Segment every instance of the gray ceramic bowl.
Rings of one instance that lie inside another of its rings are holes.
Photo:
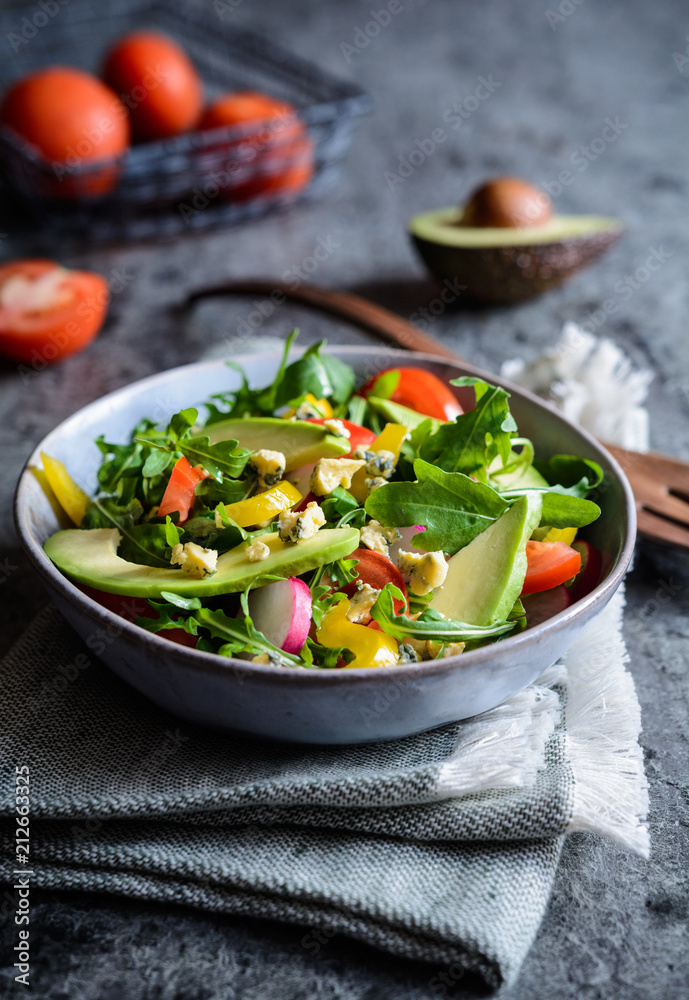
[[[264,666],[181,647],[126,622],[87,597],[51,564],[41,545],[60,525],[29,466],[40,465],[40,450],[64,461],[75,479],[93,493],[100,456],[93,440],[102,432],[110,442],[125,441],[136,422],[145,415],[161,423],[178,410],[238,385],[238,376],[221,361],[197,363],[158,374],[117,391],[82,409],[49,433],[32,454],[19,481],[15,501],[15,516],[20,538],[57,607],[77,632],[87,641],[104,628],[109,638],[101,659],[122,678],[160,706],[187,720],[225,730],[302,743],[356,743],[393,739],[474,715],[496,706],[532,682],[563,653],[582,628],[603,609],[622,581],[633,550],[635,535],[634,501],[628,484],[616,461],[590,437],[536,398],[471,367],[456,365],[426,356],[382,349],[336,348],[331,351],[354,366],[362,380],[380,368],[400,364],[421,365],[445,379],[470,374],[501,382],[512,392],[511,406],[521,433],[534,440],[538,456],[546,458],[556,453],[574,453],[601,463],[607,475],[597,498],[603,514],[585,533],[603,555],[602,581],[593,593],[541,625],[486,647],[437,661],[386,668],[322,671]],[[254,384],[267,384],[276,369],[279,355],[237,357]]]

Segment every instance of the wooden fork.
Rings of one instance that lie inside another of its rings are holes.
[[[689,550],[689,463],[652,453],[641,454],[603,443],[605,448],[614,456],[628,477],[636,500],[639,533],[657,542]],[[187,300],[189,304],[202,298],[227,294],[265,294],[280,293],[286,298],[313,306],[338,317],[350,320],[373,333],[404,348],[460,362],[464,360],[443,345],[392,312],[353,294],[304,285],[295,288],[282,282],[263,279],[237,281],[201,289],[190,294]]]

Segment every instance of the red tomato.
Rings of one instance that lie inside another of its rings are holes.
[[[235,168],[236,178],[222,189],[227,197],[240,199],[269,194],[297,194],[311,181],[314,169],[314,143],[292,105],[258,92],[237,92],[225,94],[215,100],[204,112],[199,127],[202,131],[231,126],[242,130],[242,137],[225,144],[231,159],[230,166]]]
[[[581,568],[581,554],[561,541],[549,542],[528,541],[526,545],[527,569],[524,583],[521,594],[525,595],[551,589],[574,577]]]
[[[348,558],[359,560],[356,570],[358,580],[380,591],[387,583],[391,583],[401,591],[406,601],[407,595],[406,585],[398,568],[385,555],[366,548],[357,548]],[[350,597],[354,596],[357,588],[355,580],[341,590]],[[395,612],[399,613],[405,608],[405,601],[394,599]]]
[[[5,95],[0,108],[0,121],[37,148],[55,170],[55,180],[47,180],[45,193],[55,197],[72,197],[76,194],[102,194],[114,188],[119,175],[119,168],[115,165],[77,176],[69,170],[95,161],[115,157],[123,153],[129,145],[130,129],[127,111],[115,93],[99,80],[87,73],[72,68],[52,67],[26,76],[13,85]]]
[[[349,432],[350,451],[348,454],[350,457],[358,447],[366,447],[372,443],[376,438],[376,434],[369,429],[343,418],[341,422]],[[308,422],[323,425],[327,418],[309,418]],[[342,457],[348,457],[347,455]]]
[[[78,584],[79,589],[85,594],[95,601],[115,614],[134,624],[138,617],[144,617],[157,619],[158,615],[148,602],[143,598],[113,594],[98,590],[85,585]],[[179,644],[194,648],[197,642],[197,637],[190,634],[181,628],[163,630],[156,634]]]
[[[183,523],[188,517],[194,501],[194,493],[196,485],[204,478],[205,474],[200,466],[192,467],[186,458],[182,455],[175,464],[157,514],[162,517],[177,511],[180,515],[178,523]]]
[[[49,363],[81,350],[93,340],[103,324],[109,299],[108,284],[102,276],[88,271],[71,271],[50,260],[23,260],[0,265],[0,353],[15,360],[28,363]]]
[[[400,375],[397,387],[389,398],[393,401],[428,416],[445,421],[454,421],[463,411],[449,386],[432,373],[424,369],[415,367],[400,367],[402,368],[387,369],[377,373],[358,392],[364,397],[370,394],[375,394],[375,385],[379,377],[390,371],[397,371]]]
[[[157,140],[187,132],[197,125],[203,106],[203,84],[188,56],[176,42],[162,34],[148,31],[136,31],[121,38],[108,53],[103,68],[103,78],[117,92],[128,109],[135,138],[143,140]]]

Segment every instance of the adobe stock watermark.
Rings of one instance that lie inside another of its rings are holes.
[[[107,279],[108,289],[101,289],[80,302],[76,308],[77,319],[67,321],[62,329],[52,333],[41,350],[33,349],[31,362],[17,365],[17,372],[25,386],[29,384],[33,378],[45,370],[51,362],[55,361],[69,345],[72,339],[79,336],[84,325],[89,323],[102,313],[111,296],[119,294],[135,279],[136,273],[128,271],[127,264],[112,269]]]
[[[672,53],[672,58],[679,73],[684,75],[686,69],[689,65],[689,35],[687,35],[685,39],[686,44],[684,54],[676,51]]]
[[[578,324],[587,333],[593,333],[601,328],[607,321],[609,317],[618,311],[620,303],[629,301],[637,291],[651,279],[653,273],[659,270],[674,254],[661,245],[657,247],[649,247],[649,252],[643,263],[638,266],[631,274],[626,274],[615,282],[613,288],[616,298],[606,298],[599,308],[587,314],[586,318]]]
[[[235,336],[226,338],[225,345],[230,352],[234,352],[259,329],[265,320],[273,314],[276,308],[287,300],[287,295],[279,288],[274,288],[269,295],[261,299],[255,299],[252,304],[253,308],[246,316],[238,318]],[[332,233],[317,239],[312,251],[299,262],[289,267],[282,275],[282,282],[294,291],[307,281],[343,244]]]
[[[243,0],[213,0],[213,8],[220,21],[224,21],[227,16],[231,16],[236,10],[242,4]]]
[[[369,11],[371,19],[363,24],[363,27],[358,25],[353,29],[353,34],[351,44],[344,41],[340,43],[339,48],[347,63],[351,63],[354,57],[361,54],[381,32],[385,28],[389,26],[393,17],[403,12],[404,6],[402,0],[388,0],[387,4],[381,9],[373,9]]]
[[[545,17],[552,30],[555,31],[559,25],[569,19],[575,12],[586,0],[562,0],[556,12],[550,9],[545,11]]]
[[[412,148],[405,154],[399,156],[396,169],[384,171],[384,178],[390,190],[394,190],[416,171],[438,148],[448,140],[450,133],[445,127],[437,126],[425,137],[414,141]],[[479,76],[474,91],[456,101],[442,114],[442,121],[452,130],[458,130],[462,125],[503,83],[493,78],[493,74],[489,73],[488,77]]]
[[[31,12],[23,17],[17,25],[15,31],[10,31],[6,36],[14,54],[17,54],[22,47],[28,44],[34,39],[41,29],[48,25],[64,6],[68,4],[70,0],[39,0]]]
[[[629,128],[629,123],[623,123],[617,115],[614,119],[607,117],[604,121],[600,135],[589,141],[587,145],[583,144],[571,153],[569,161],[574,168],[580,173],[585,172],[606,150],[611,144],[615,143],[621,134]],[[540,186],[553,198],[557,198],[562,192],[564,188],[570,186],[576,180],[576,175],[566,168],[559,172],[557,177],[547,181],[540,180]]]

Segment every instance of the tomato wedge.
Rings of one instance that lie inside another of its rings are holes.
[[[399,404],[431,417],[445,421],[454,421],[463,411],[448,385],[432,373],[424,369],[416,367],[402,367],[382,370],[370,379],[359,391],[361,396],[375,395],[375,389],[378,379],[389,372],[399,372],[399,381],[392,394],[386,397]]]
[[[387,583],[391,583],[400,589],[406,600],[407,596],[406,585],[398,568],[386,556],[381,553],[362,547],[355,550],[348,558],[359,560],[357,568],[358,580],[380,591]],[[354,595],[357,588],[355,580],[341,589],[350,597]],[[405,602],[395,598],[394,603],[395,611],[399,613],[405,608]]]
[[[365,447],[371,444],[376,438],[376,433],[365,427],[352,422],[346,419],[340,421],[349,432],[349,442],[351,446],[350,451],[346,457],[351,456],[358,447]],[[323,425],[327,418],[309,418],[307,422]]]
[[[85,585],[77,584],[78,588],[89,597],[108,610],[134,624],[139,616],[155,619],[159,616],[146,599],[109,593]],[[160,630],[157,634],[175,643],[194,648],[198,640],[197,636],[192,635],[181,628]]]
[[[180,514],[178,524],[184,522],[188,517],[194,501],[194,493],[196,485],[205,477],[204,471],[200,466],[192,467],[183,455],[175,464],[158,511],[159,516],[163,517],[176,511]]]
[[[109,298],[108,282],[100,275],[86,271],[69,270],[50,260],[33,259],[15,261],[0,266],[0,353],[14,360],[42,367],[83,349],[93,340],[104,322]]]
[[[526,545],[527,571],[521,594],[526,595],[552,589],[575,576],[581,569],[581,554],[561,541],[549,542],[528,541]]]

